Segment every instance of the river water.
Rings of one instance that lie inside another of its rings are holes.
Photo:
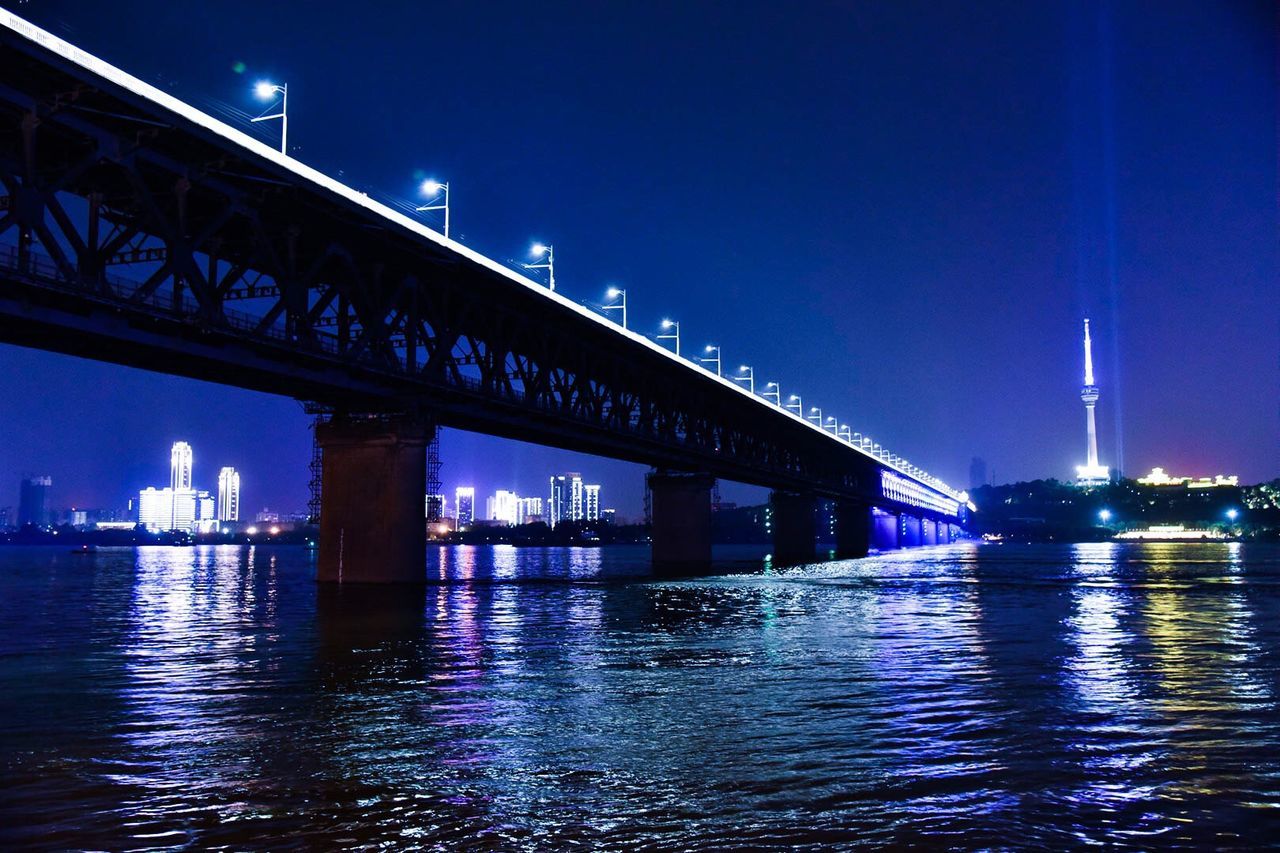
[[[742,571],[759,563],[739,554],[722,575],[678,582],[645,579],[645,550],[456,548],[432,551],[425,590],[317,589],[312,551],[289,547],[140,548],[75,556],[62,549],[0,548],[0,847],[122,849],[190,847],[266,848],[719,849],[781,846],[1071,847],[1083,845],[1250,847],[1280,841],[1280,549],[1262,544],[1137,544],[1028,547],[957,545],[784,570]]]

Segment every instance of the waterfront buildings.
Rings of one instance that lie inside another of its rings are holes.
[[[545,521],[543,514],[543,502],[542,498],[536,497],[528,497],[519,499],[518,508],[517,524],[527,524]]]
[[[170,462],[170,485],[166,488],[147,487],[138,493],[137,522],[153,533],[177,530],[192,532],[211,532],[217,528],[224,483],[227,487],[226,512],[235,512],[235,517],[223,520],[237,520],[239,513],[239,476],[233,468],[223,468],[219,476],[219,498],[215,499],[208,491],[194,488],[193,448],[185,440],[172,444]]]
[[[1183,476],[1170,476],[1163,467],[1154,467],[1146,477],[1138,478],[1137,482],[1142,485],[1164,487],[1179,486],[1191,489],[1234,487],[1239,486],[1239,479],[1237,475],[1217,475],[1213,477],[1203,477],[1195,478]]]
[[[498,522],[509,526],[513,526],[519,523],[519,506],[520,498],[515,492],[506,490],[498,490],[495,494],[486,499],[486,518],[490,521]]]
[[[455,502],[457,527],[461,528],[470,525],[474,522],[474,501],[475,491],[474,487],[466,487],[460,486],[455,489]]]
[[[232,467],[224,467],[220,471],[218,481],[217,519],[221,522],[233,522],[239,520],[240,508],[240,474]]]
[[[21,482],[17,523],[19,527],[30,524],[41,528],[48,523],[48,500],[52,482],[51,477],[47,475],[25,478]]]
[[[1093,486],[1107,483],[1110,479],[1109,467],[1100,465],[1097,446],[1095,407],[1099,398],[1099,389],[1095,382],[1092,359],[1089,321],[1086,317],[1084,321],[1084,382],[1081,392],[1081,399],[1086,409],[1087,437],[1087,460],[1085,464],[1076,467],[1078,484],[1084,486]]]
[[[599,496],[600,486],[596,484],[585,484],[582,480],[581,475],[575,472],[568,472],[550,477],[550,490],[548,506],[548,522],[552,528],[563,522],[570,521],[578,522],[599,520]]]

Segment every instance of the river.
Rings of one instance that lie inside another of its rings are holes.
[[[312,551],[293,547],[121,548],[78,557],[61,548],[0,548],[0,847],[135,849],[191,847],[266,848],[721,849],[780,846],[1073,847],[1095,842],[1134,847],[1262,845],[1280,836],[1280,547],[1237,543],[1103,543],[1071,546],[953,545],[783,570],[764,568],[748,553],[728,554],[716,577],[659,581],[647,578],[644,549],[443,548],[430,552],[427,587],[417,589],[317,588]]]

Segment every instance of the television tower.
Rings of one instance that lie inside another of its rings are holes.
[[[1084,321],[1084,382],[1081,392],[1081,399],[1086,408],[1087,426],[1087,461],[1085,465],[1077,467],[1077,479],[1080,485],[1093,485],[1109,482],[1109,468],[1099,465],[1097,445],[1095,407],[1099,397],[1099,390],[1095,382],[1093,369],[1089,321],[1086,317]]]

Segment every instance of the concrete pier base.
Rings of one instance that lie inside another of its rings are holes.
[[[896,549],[901,547],[900,541],[901,525],[897,514],[886,512],[877,508],[871,511],[871,522],[872,544],[875,549],[882,552]]]
[[[692,573],[709,568],[711,561],[711,492],[715,479],[706,473],[662,472],[649,473],[647,480],[652,496],[651,560],[656,574]]]
[[[812,495],[791,492],[773,491],[770,496],[774,562],[782,566],[815,561],[817,552],[816,519],[817,499]]]
[[[317,581],[339,583],[422,583],[425,579],[425,513],[424,509],[426,448],[435,430],[422,419],[405,417],[386,418],[340,418],[317,426],[316,439],[323,455],[320,532]]]
[[[937,522],[931,519],[924,519],[922,522],[922,544],[930,546],[938,544],[938,526]]]
[[[917,517],[905,515],[901,516],[902,533],[900,543],[902,548],[918,547],[923,544],[922,520]]]
[[[850,559],[863,557],[868,554],[871,542],[871,532],[872,519],[870,507],[864,504],[848,501],[840,501],[834,507],[835,519],[836,559]]]

